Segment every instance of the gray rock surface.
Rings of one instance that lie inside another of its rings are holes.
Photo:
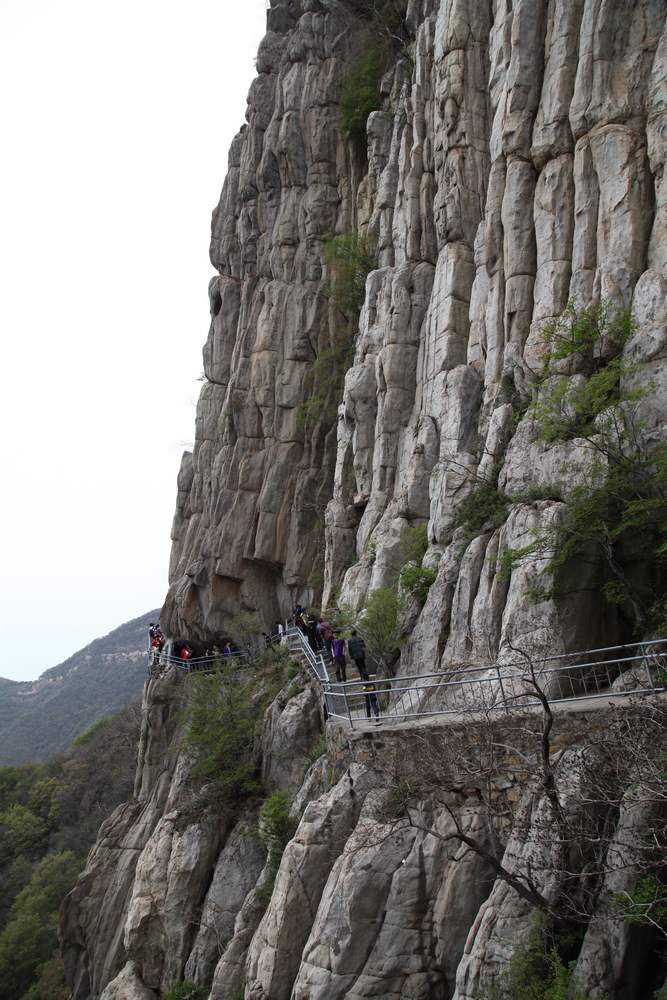
[[[639,328],[625,350],[637,367],[631,377],[658,387],[641,402],[641,419],[656,438],[667,424],[666,242],[667,10],[663,0],[408,0],[406,11],[407,44],[389,60],[376,110],[368,120],[367,158],[342,137],[337,116],[341,90],[352,63],[378,37],[360,0],[272,0],[244,126],[231,147],[226,183],[212,220],[211,320],[193,450],[179,472],[169,591],[162,620],[172,633],[206,641],[221,634],[239,609],[257,610],[268,627],[296,601],[341,600],[358,609],[370,591],[395,579],[407,529],[428,522],[427,563],[438,572],[420,615],[413,613],[397,670],[409,674],[512,660],[517,642],[530,654],[586,648],[617,638],[617,622],[580,567],[567,600],[526,600],[527,590],[548,582],[545,552],[526,552],[506,577],[498,560],[561,518],[576,486],[590,477],[593,462],[585,441],[541,443],[520,404],[545,351],[541,328],[570,302],[631,307]],[[74,999],[152,996],[186,973],[211,990],[209,1000],[225,1000],[243,990],[247,1000],[366,998],[468,1000],[491,985],[536,924],[536,910],[446,836],[454,819],[504,852],[506,861],[530,858],[548,868],[545,803],[533,787],[523,789],[519,812],[535,817],[533,838],[494,827],[473,788],[454,785],[419,802],[420,816],[443,836],[389,826],[381,809],[388,790],[356,747],[352,753],[329,733],[329,755],[307,770],[309,746],[319,733],[318,705],[310,688],[272,705],[262,729],[262,775],[268,790],[288,790],[299,825],[273,872],[249,832],[253,821],[243,810],[194,809],[188,758],[177,750],[178,678],[168,675],[148,688],[135,799],[106,823],[64,913],[64,949]],[[379,266],[369,274],[348,370],[326,387],[316,421],[302,419],[317,359],[325,360],[336,333],[336,313],[327,298],[326,238],[356,230],[376,242]],[[607,983],[611,1000],[627,1000],[616,985],[629,953],[621,933],[616,956],[601,945],[610,917],[602,912],[589,931],[576,974],[587,988]],[[457,522],[457,507],[476,485],[496,481],[508,498],[507,518],[470,536]],[[562,372],[574,385],[583,376],[576,358]],[[620,827],[637,819],[629,803]],[[544,893],[558,891],[545,876]]]

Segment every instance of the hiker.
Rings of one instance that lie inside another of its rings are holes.
[[[292,609],[292,621],[294,625],[300,627],[299,621],[302,620],[304,611],[303,607],[299,604],[295,603]]]
[[[352,629],[350,638],[347,643],[349,656],[354,660],[362,680],[366,680],[368,676],[367,674],[365,660],[365,642],[357,633],[356,629]]]
[[[337,682],[346,682],[345,640],[340,638],[333,638],[332,643],[332,652],[336,675]]]
[[[302,610],[294,617],[294,623],[304,635],[308,635],[307,614]]]
[[[325,620],[321,620],[319,627],[319,635],[324,645],[325,650],[330,658],[333,656],[332,647],[332,643],[334,639],[334,632],[329,622]]]
[[[229,640],[227,640],[223,647],[223,656],[228,657],[232,655],[232,649],[231,644]]]
[[[380,721],[379,716],[380,714],[378,701],[376,692],[377,688],[376,684],[369,682],[377,676],[373,674],[368,677],[362,689],[365,697],[366,717],[370,720],[372,710],[375,717],[375,724],[378,725]]]
[[[153,636],[150,641],[150,661],[152,665],[159,665],[161,647],[160,646],[160,642],[157,636]]]
[[[317,622],[314,616],[304,614],[303,619],[305,630],[309,644],[313,652],[318,652],[319,646],[317,635]]]

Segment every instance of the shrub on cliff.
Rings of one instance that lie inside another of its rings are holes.
[[[366,278],[376,265],[377,256],[374,244],[370,238],[356,233],[344,233],[335,236],[326,241],[324,248],[325,261],[328,267],[329,279],[327,294],[331,303],[347,317],[359,312],[364,299]]]
[[[535,374],[535,400],[531,408],[536,436],[547,444],[576,439],[591,455],[591,466],[587,481],[570,491],[559,526],[536,532],[529,545],[505,554],[504,571],[508,575],[514,562],[533,551],[545,553],[546,569],[555,581],[552,590],[539,596],[555,596],[570,589],[568,570],[576,561],[586,561],[595,569],[597,586],[608,603],[615,605],[635,636],[654,628],[664,628],[664,606],[667,589],[667,443],[646,434],[638,406],[651,390],[651,385],[637,385],[638,366],[627,360],[622,349],[635,331],[628,311],[613,312],[604,304],[577,312],[571,304],[558,319],[544,328],[545,353],[541,372]],[[563,364],[576,366],[577,377],[561,375]]]
[[[241,798],[259,789],[255,749],[255,733],[262,706],[253,699],[253,690],[250,683],[235,679],[231,674],[201,675],[192,677],[187,729],[184,740],[185,746],[194,753],[195,761],[192,770],[194,776],[212,780],[221,797],[227,799]]]
[[[174,984],[164,996],[162,1000],[204,1000],[205,991],[190,980],[186,980]]]
[[[379,109],[381,105],[380,84],[386,65],[386,53],[383,47],[373,46],[355,62],[344,82],[340,102],[340,124],[343,134],[354,143],[357,148],[364,149],[366,144],[366,126],[368,117],[372,111]]]

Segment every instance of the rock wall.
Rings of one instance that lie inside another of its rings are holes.
[[[578,441],[544,443],[516,404],[544,350],[540,329],[567,306],[603,301],[633,309],[638,332],[625,347],[637,377],[657,387],[642,403],[644,426],[664,435],[667,364],[667,141],[667,7],[656,0],[408,0],[403,35],[381,85],[381,107],[368,118],[366,157],[340,136],[338,106],[344,79],[375,31],[366,0],[272,0],[244,127],[233,143],[225,187],[213,218],[211,318],[194,452],[185,456],[179,477],[170,582],[162,621],[171,634],[207,642],[240,610],[257,610],[268,625],[298,600],[338,599],[358,608],[369,592],[396,578],[407,528],[428,524],[427,562],[437,573],[423,608],[410,611],[398,670],[413,673],[511,658],[511,644],[560,652],[616,639],[620,624],[582,573],[567,600],[525,601],[526,585],[544,570],[539,553],[527,554],[507,579],[497,572],[499,558],[560,518],[573,489],[591,474],[590,452]],[[447,835],[457,822],[511,863],[538,856],[547,869],[549,844],[524,839],[486,813],[473,784],[451,780],[436,799],[425,791],[416,808],[436,837],[416,828],[395,832],[382,820],[386,789],[377,766],[393,737],[381,735],[346,747],[329,731],[329,751],[302,775],[320,726],[314,692],[279,697],[264,721],[262,775],[267,787],[290,791],[297,828],[274,880],[254,833],[254,811],[196,807],[178,735],[179,680],[170,674],[148,685],[135,800],[110,817],[64,912],[63,944],[74,1000],[151,1000],[181,978],[195,979],[214,1000],[311,1000],[321,997],[469,1000],[484,992],[535,925],[536,910]],[[311,391],[313,364],[336,342],[338,317],[327,297],[326,238],[349,230],[367,234],[377,249],[336,414],[303,423],[299,410]],[[589,927],[576,971],[582,989],[617,1000],[643,995],[634,979],[638,945],[609,913],[599,913]],[[475,482],[493,473],[506,494],[555,494],[510,504],[505,522],[470,539],[456,524],[456,510]],[[503,793],[543,830],[548,804],[509,774]],[[638,821],[635,801],[620,809],[619,838]],[[575,770],[568,803],[579,796]]]

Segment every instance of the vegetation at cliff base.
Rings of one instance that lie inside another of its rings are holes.
[[[575,989],[572,981],[575,962],[563,957],[563,952],[567,953],[567,943],[571,935],[565,934],[560,937],[538,929],[530,938],[528,943],[517,948],[508,966],[482,1000],[593,1000],[590,996]],[[606,1000],[603,996],[597,1000]],[[576,945],[581,944],[578,938]]]
[[[173,985],[163,997],[163,1000],[204,1000],[205,995],[205,991],[190,980],[184,980]]]
[[[57,951],[58,914],[61,901],[74,884],[101,823],[117,805],[132,795],[139,727],[139,708],[132,706],[109,719],[96,723],[74,741],[71,750],[45,763],[0,767],[0,882],[4,888],[0,900],[0,1000],[66,1000],[70,993],[65,985],[62,961]]]

